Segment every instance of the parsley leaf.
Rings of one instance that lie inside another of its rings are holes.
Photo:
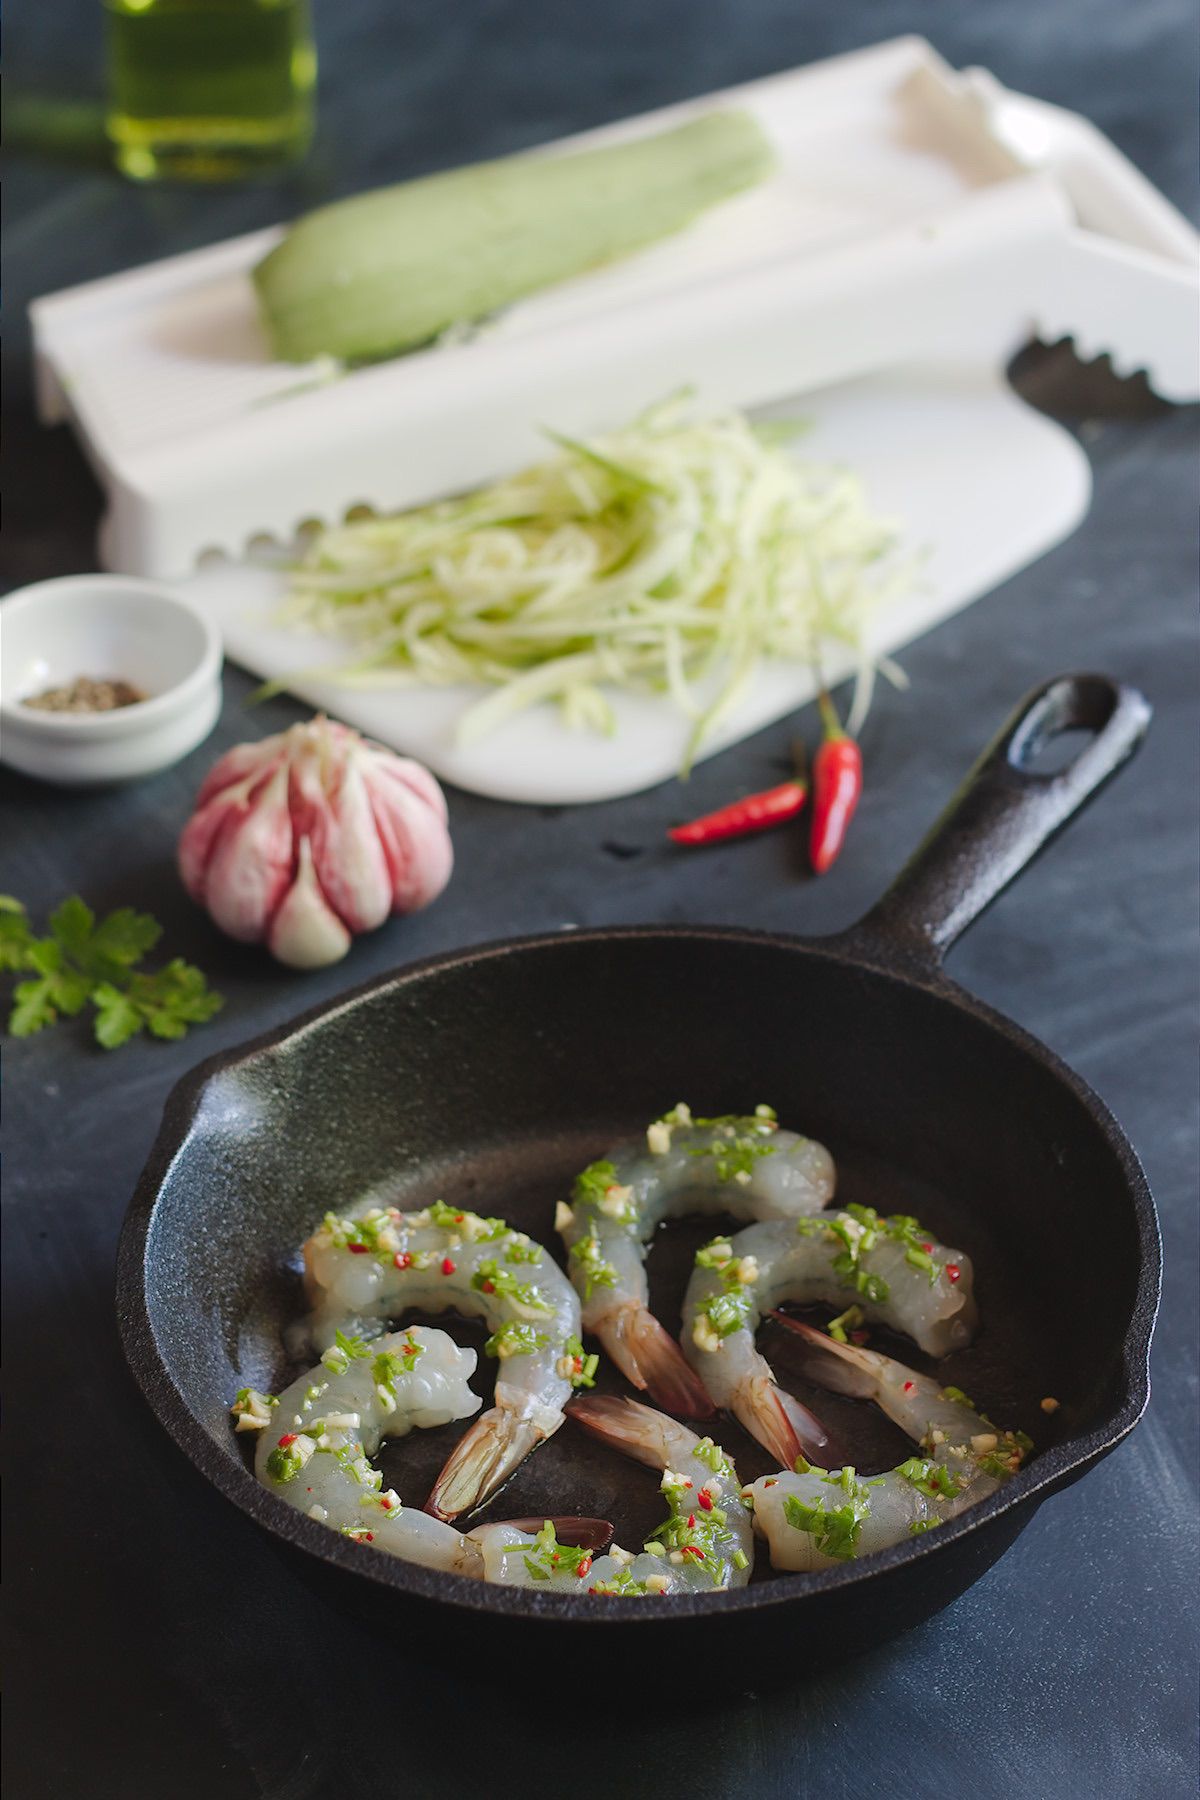
[[[19,970],[32,967],[31,952],[34,941],[29,928],[24,906],[12,896],[0,895],[0,969]]]
[[[33,937],[23,905],[10,896],[0,895],[0,969],[33,970],[39,978],[17,984],[8,1027],[14,1036],[31,1036],[64,1015],[75,1016],[90,1003],[95,1007],[94,1035],[103,1048],[114,1049],[145,1030],[159,1039],[182,1038],[190,1025],[209,1020],[223,1003],[198,969],[177,958],[151,974],[135,969],[161,935],[161,928],[151,916],[127,907],[117,909],[98,924],[91,908],[76,895],[64,900],[50,916],[48,937]]]

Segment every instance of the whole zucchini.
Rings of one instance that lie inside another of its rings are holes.
[[[329,205],[301,218],[253,272],[261,307],[277,356],[297,363],[325,353],[345,360],[377,359],[427,342],[455,323],[478,320],[524,295],[621,257],[687,225],[701,210],[758,182],[773,166],[772,151],[755,120],[743,112],[709,113],[656,136],[566,155],[512,157],[436,174]]]

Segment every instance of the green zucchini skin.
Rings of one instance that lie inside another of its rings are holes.
[[[567,155],[506,158],[440,173],[331,204],[300,219],[252,273],[264,320],[276,355],[298,363],[323,354],[354,362],[386,356],[426,343],[453,324],[481,319],[524,295],[615,260],[684,227],[702,210],[759,182],[774,167],[773,151],[757,122],[747,113],[728,111],[708,114],[652,137]]]

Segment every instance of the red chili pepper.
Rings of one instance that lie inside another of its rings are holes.
[[[347,1245],[348,1251],[352,1254],[367,1254],[367,1247],[365,1244],[354,1243]]]
[[[405,1252],[397,1252],[393,1257],[394,1266],[399,1270],[404,1270],[410,1267],[412,1263],[412,1257],[411,1253]]]
[[[819,701],[825,734],[813,762],[813,809],[810,833],[810,859],[814,873],[823,874],[830,868],[842,849],[847,830],[861,795],[863,773],[862,756],[858,745],[842,728],[828,694],[822,691]]]
[[[699,1506],[706,1511],[711,1511],[713,1508],[713,1502],[707,1490],[703,1489],[698,1496]]]
[[[947,1263],[945,1266],[945,1272],[951,1283],[956,1283],[960,1278],[961,1274],[961,1270],[958,1264]]]
[[[296,1441],[297,1433],[286,1433],[279,1438],[278,1442],[278,1446],[285,1449],[291,1446]]]
[[[448,1256],[442,1261],[441,1268],[441,1272],[446,1276],[453,1274],[456,1270],[456,1265]]]
[[[495,1283],[487,1279],[482,1286],[482,1291],[490,1294],[495,1292]]]
[[[580,1562],[577,1569],[577,1574],[580,1579],[585,1578],[592,1566],[592,1559],[591,1555],[587,1555]]]
[[[931,1253],[933,1249],[932,1242],[921,1243],[920,1248],[927,1253]]]
[[[689,1514],[687,1522],[688,1529],[694,1529],[696,1524],[695,1515],[693,1514]]]
[[[808,793],[808,782],[800,775],[773,788],[747,796],[690,822],[670,829],[668,835],[674,842],[685,845],[702,845],[750,834],[784,822],[794,817],[803,809]]]
[[[915,1384],[910,1381],[905,1381],[903,1390],[906,1394],[915,1390]]]

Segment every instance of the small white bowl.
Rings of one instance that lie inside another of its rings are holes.
[[[0,760],[25,773],[62,785],[98,785],[146,775],[174,764],[210,735],[221,710],[221,644],[218,632],[202,612],[167,589],[139,578],[86,574],[38,583],[8,595],[0,604]],[[127,680],[148,694],[146,700],[102,713],[45,712],[22,704],[24,699],[83,677]]]

